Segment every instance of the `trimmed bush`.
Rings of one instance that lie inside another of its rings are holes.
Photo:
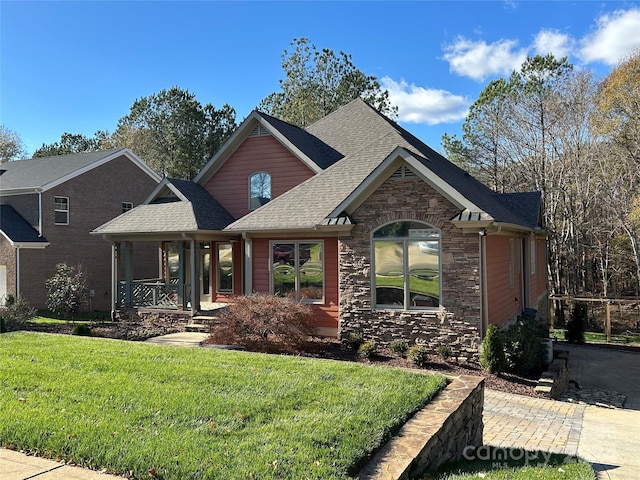
[[[482,367],[490,373],[501,373],[506,369],[507,361],[505,356],[504,345],[502,341],[499,329],[494,325],[490,325],[482,342],[480,354],[480,363]]]
[[[542,365],[545,352],[540,342],[540,338],[548,338],[548,326],[543,322],[534,317],[524,316],[501,332],[503,340],[505,355],[507,362],[507,369],[519,374],[525,374],[541,366]]]
[[[366,341],[359,346],[358,351],[358,355],[362,358],[369,359],[373,357],[376,353],[376,343],[373,341]]]
[[[415,344],[408,349],[407,354],[407,358],[414,364],[419,367],[422,367],[428,363],[428,359],[429,355],[428,351],[425,347],[421,345]]]
[[[446,361],[450,358],[452,354],[452,350],[450,346],[446,345],[441,345],[440,347],[439,345],[437,352],[440,357],[441,358]]]
[[[395,355],[404,357],[406,355],[409,348],[409,345],[407,341],[403,339],[397,339],[390,342],[389,346],[389,350]]]
[[[570,318],[566,326],[565,338],[568,342],[575,343],[585,343],[585,334],[588,318],[588,312],[587,305],[582,302],[576,302],[571,311]]]
[[[84,324],[76,324],[72,331],[72,335],[85,336],[92,336],[93,334],[91,329],[88,325]]]
[[[231,305],[219,316],[220,322],[212,332],[209,343],[232,344],[242,345],[251,350],[267,351],[296,349],[305,343],[309,336],[314,334],[316,329],[313,311],[309,305],[297,302],[290,299],[262,293],[255,293],[250,295],[236,297]]]
[[[358,350],[360,346],[364,343],[364,338],[360,334],[352,332],[348,334],[344,340],[348,347],[354,350]]]
[[[47,306],[51,311],[64,318],[69,320],[73,320],[76,314],[79,312],[87,297],[87,289],[85,275],[80,266],[76,268],[69,266],[65,263],[56,264],[56,271],[54,275],[45,281],[45,285],[47,292],[47,298],[46,302]]]

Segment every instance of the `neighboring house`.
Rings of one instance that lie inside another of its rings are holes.
[[[191,183],[165,179],[144,204],[100,227],[94,232],[114,242],[116,255],[128,254],[131,244],[150,238],[163,242],[163,286],[134,281],[140,276],[129,268],[114,278],[123,294],[113,308],[150,304],[149,298],[163,298],[164,305],[179,305],[195,315],[208,302],[225,302],[235,295],[261,291],[285,295],[313,306],[321,333],[343,335],[356,331],[366,338],[386,342],[396,338],[417,339],[434,347],[444,343],[455,346],[457,351],[475,350],[489,323],[502,325],[527,307],[538,309],[546,317],[546,233],[541,220],[540,195],[536,193],[496,194],[395,123],[375,111],[362,100],[355,100],[303,130],[255,110]]]
[[[25,298],[33,307],[46,308],[45,280],[54,275],[56,264],[64,262],[73,267],[80,265],[86,274],[88,287],[91,293],[91,308],[95,310],[110,310],[112,305],[111,294],[112,257],[110,245],[100,238],[89,234],[93,229],[126,210],[142,203],[161,178],[128,149],[114,149],[102,151],[16,161],[0,164],[0,297],[10,294]],[[141,258],[147,263],[138,265],[139,272],[152,277],[158,277],[158,245],[140,244]]]

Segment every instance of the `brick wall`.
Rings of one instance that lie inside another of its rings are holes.
[[[21,250],[20,279],[21,295],[35,308],[44,308],[46,303],[45,280],[54,274],[56,264],[63,262],[73,266],[80,264],[87,273],[88,287],[96,292],[91,304],[94,310],[109,310],[111,303],[111,245],[99,236],[88,234],[92,230],[122,213],[122,202],[133,202],[134,206],[142,203],[158,184],[126,157],[122,156],[42,193],[43,235],[51,243],[47,248],[40,250]],[[134,247],[134,270],[138,278],[152,278],[158,276],[158,245],[154,242],[151,248],[139,246]],[[69,225],[55,225],[54,218],[54,196],[69,197]],[[17,197],[7,197],[7,203],[18,201]]]
[[[425,344],[435,351],[442,344],[451,346],[455,356],[476,356],[479,343],[480,315],[479,241],[477,234],[465,234],[449,221],[460,210],[420,179],[408,179],[398,180],[388,179],[360,206],[351,215],[357,224],[352,231],[350,237],[341,237],[339,243],[340,316],[339,335],[343,337],[352,332],[362,334],[366,340],[373,340],[385,344],[396,338],[401,338]],[[401,220],[415,220],[427,223],[441,230],[441,267],[442,272],[441,285],[442,290],[441,307],[440,311],[423,311],[377,310],[372,308],[371,274],[371,235],[373,230],[385,224]]]

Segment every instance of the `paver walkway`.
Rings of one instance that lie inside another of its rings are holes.
[[[483,417],[484,423],[484,432],[483,439],[485,444],[501,447],[516,447],[534,451],[541,451],[571,455],[575,456],[578,452],[578,447],[586,406],[512,394],[485,389],[485,401]]]

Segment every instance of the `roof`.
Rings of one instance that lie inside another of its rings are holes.
[[[156,181],[160,181],[161,177],[157,174],[144,162],[128,149],[124,148],[113,149],[82,153],[28,159],[6,162],[1,167],[4,171],[0,177],[0,191],[5,194],[12,193],[25,193],[40,190],[44,191],[85,172],[123,155],[129,158]]]
[[[13,245],[18,245],[31,244],[31,246],[37,246],[44,247],[50,244],[44,237],[40,236],[39,232],[11,206],[2,204],[0,207],[0,233]]]
[[[343,158],[315,176],[233,223],[226,229],[230,231],[284,230],[291,229],[311,229],[321,225],[343,224],[332,220],[350,213],[367,195],[367,188],[387,178],[400,160],[406,163],[427,182],[446,196],[462,211],[477,213],[476,218],[533,228],[539,209],[533,202],[534,196],[500,196],[441,155],[407,131],[378,112],[360,99],[356,99],[308,127],[306,131],[343,154]]]
[[[96,234],[111,235],[182,232],[213,231],[220,231],[235,220],[202,186],[191,181],[165,178],[146,202],[119,216],[95,229],[92,233]]]

